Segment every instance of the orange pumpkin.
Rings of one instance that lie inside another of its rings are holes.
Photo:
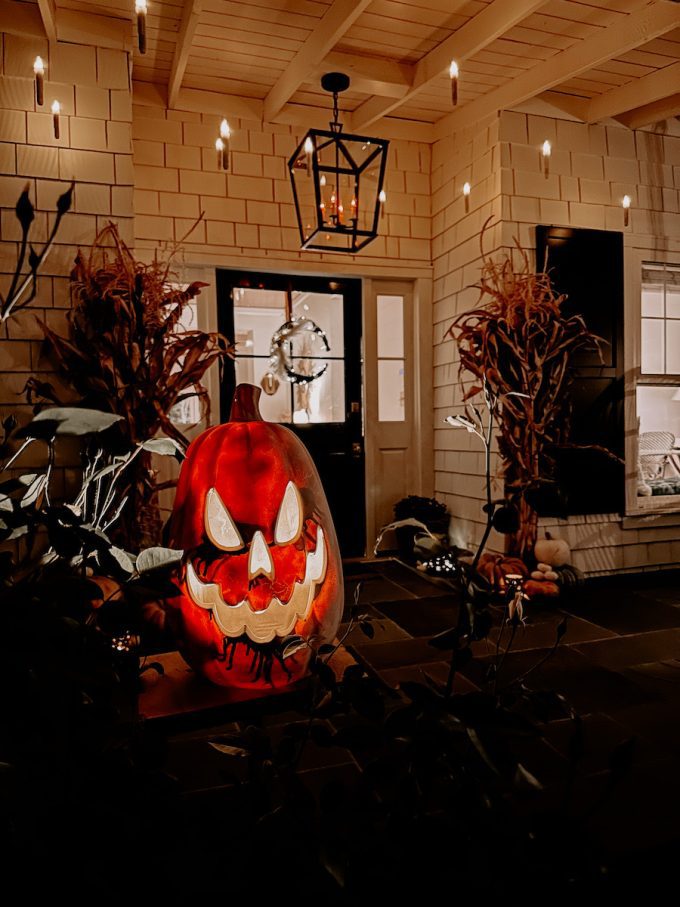
[[[478,564],[477,570],[490,584],[500,590],[504,590],[506,586],[505,577],[510,574],[516,574],[524,577],[528,576],[528,569],[522,560],[518,558],[491,554],[486,553],[482,555]]]
[[[293,633],[316,645],[334,639],[344,604],[341,560],[328,505],[313,461],[299,438],[283,426],[262,421],[257,405],[261,390],[251,385],[237,386],[229,422],[205,431],[189,448],[181,470],[171,524],[171,544],[185,550],[180,576],[182,593],[171,603],[171,618],[185,659],[211,682],[234,689],[235,698],[275,690],[279,692],[290,688],[306,674],[310,651],[304,645],[287,655],[280,641]]]
[[[525,582],[523,588],[526,594],[531,598],[538,598],[542,597],[551,598],[559,596],[559,587],[555,582],[549,581],[541,581],[530,579]]]

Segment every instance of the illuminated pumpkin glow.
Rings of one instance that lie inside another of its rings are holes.
[[[280,641],[294,633],[316,646],[334,639],[343,606],[342,574],[336,537],[321,484],[312,460],[300,440],[284,426],[263,422],[257,409],[258,388],[241,384],[236,391],[230,422],[208,430],[191,444],[181,471],[171,526],[172,544],[185,550],[181,577],[182,594],[172,602],[174,622],[184,656],[194,668],[215,683],[244,691],[289,688],[306,674],[310,651],[302,647],[286,658]]]

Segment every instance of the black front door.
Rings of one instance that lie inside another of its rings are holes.
[[[236,342],[237,358],[227,362],[221,387],[221,420],[227,421],[235,384],[245,382],[264,387],[260,408],[264,419],[286,425],[302,439],[317,466],[333,516],[343,557],[359,556],[365,554],[365,506],[361,347],[361,284],[360,280],[217,270],[219,331]],[[278,355],[294,375],[323,374],[308,382],[289,382],[278,373],[275,380],[265,377],[272,373],[271,346],[278,329],[290,319],[310,319],[323,333],[330,349],[326,349],[323,336],[309,329],[296,330],[278,345]]]

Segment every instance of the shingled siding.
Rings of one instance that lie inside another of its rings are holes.
[[[56,201],[74,179],[76,184],[72,210],[63,220],[56,242],[42,268],[36,301],[0,326],[0,414],[14,413],[24,421],[31,415],[22,392],[29,376],[49,377],[51,366],[40,357],[41,333],[35,315],[57,330],[64,328],[64,317],[69,305],[68,276],[79,244],[89,245],[108,220],[116,221],[125,240],[133,242],[133,178],[131,132],[132,111],[128,52],[61,42],[49,49],[47,40],[0,35],[0,283],[5,292],[15,265],[21,231],[13,209],[20,194],[27,185],[36,213],[30,239],[40,249],[54,221]],[[39,53],[46,64],[44,107],[36,107],[31,63]],[[61,102],[60,138],[55,140],[50,106],[55,97]],[[22,467],[30,466],[34,457],[41,458],[45,451],[27,452],[17,464]],[[65,478],[68,458],[55,475],[55,490]]]
[[[491,252],[510,247],[514,238],[533,256],[536,223],[623,231],[622,195],[631,195],[630,225],[626,234],[626,267],[633,267],[631,251],[640,250],[653,261],[656,254],[680,253],[680,123],[671,120],[660,129],[632,131],[618,125],[588,125],[510,111],[504,112],[487,127],[433,146],[433,244],[435,319],[435,426],[442,426],[442,420],[460,400],[454,344],[444,334],[455,315],[471,307],[478,295],[470,286],[480,273],[477,232],[489,213],[502,220],[490,237],[486,248]],[[541,525],[568,539],[574,552],[574,562],[589,574],[626,570],[656,569],[680,563],[680,514],[626,519],[615,513],[542,521]],[[452,531],[459,544],[471,544],[481,533],[482,459],[476,439],[465,432],[435,427],[435,485],[440,497],[447,501],[454,516]],[[543,175],[540,149],[546,137],[552,144],[549,177]],[[461,193],[464,180],[471,181],[470,212],[465,216]],[[492,160],[491,174],[483,161]],[[502,551],[501,538],[493,543]],[[627,311],[626,328],[631,327]]]

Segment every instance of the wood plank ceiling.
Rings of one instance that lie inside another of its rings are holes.
[[[589,123],[612,116],[635,128],[680,113],[680,2],[671,0],[409,0],[148,0],[148,52],[142,56],[135,48],[133,77],[140,101],[170,101],[171,106],[311,125],[327,121],[330,100],[319,87],[321,73],[338,69],[350,74],[353,84],[341,99],[345,129],[364,129],[432,141],[501,108],[513,107],[536,97]],[[45,27],[59,29],[59,14],[68,10],[134,22],[134,0],[56,0],[56,6],[41,0],[40,9],[52,9],[52,16],[44,16]],[[448,66],[452,57],[460,63],[459,105],[452,109]]]

